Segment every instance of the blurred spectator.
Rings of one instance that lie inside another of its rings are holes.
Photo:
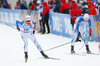
[[[17,8],[17,9],[21,9],[20,4],[19,5]]]
[[[4,0],[3,8],[9,9],[8,8],[8,4],[7,0]]]
[[[28,9],[27,4],[25,0],[22,0],[21,4],[20,2],[20,9]]]
[[[19,1],[17,1],[15,7],[15,9],[17,9],[19,5]]]
[[[3,8],[3,6],[0,0],[0,8]]]
[[[77,3],[74,1],[72,1],[72,3]]]
[[[72,0],[69,0],[68,3],[71,7]]]
[[[79,9],[82,9],[82,5],[85,1],[84,0],[80,0],[78,6]]]
[[[71,5],[72,9],[70,10],[71,20],[72,28],[74,28],[74,23],[77,17],[81,15],[82,15],[82,11],[81,10],[77,8],[77,4],[76,3],[72,3]]]
[[[97,7],[98,1],[96,0],[91,0],[96,8],[96,5]]]
[[[98,3],[99,13],[100,16],[100,3]]]
[[[69,11],[71,8],[72,0],[69,0],[68,5],[69,3]]]
[[[49,14],[50,8],[48,7],[46,2],[43,2],[43,6],[44,8],[42,13],[43,17],[43,33],[44,35],[46,31],[45,28],[45,23],[47,27],[47,32],[48,30],[47,34],[51,33],[50,32],[50,29],[48,21],[49,19]]]
[[[33,1],[31,0],[28,6],[29,10],[30,10],[33,3]]]
[[[70,6],[67,2],[66,4],[66,0],[61,0],[62,4],[60,10],[61,13],[69,14],[69,8]]]
[[[37,1],[39,12],[39,18],[40,30],[38,33],[42,33],[43,29],[43,24],[42,26],[43,22],[43,18],[41,14],[42,11],[43,13],[43,6],[40,1]]]
[[[30,10],[37,10],[37,0],[34,0]]]
[[[60,0],[55,0],[55,7],[53,11],[56,12],[60,13],[61,4]]]
[[[53,0],[48,0],[48,6],[51,8],[49,9],[54,9],[54,7]]]
[[[83,16],[86,12],[87,13],[89,14],[89,10],[87,4],[87,2],[83,2],[85,3],[82,3],[82,10]]]
[[[87,1],[89,11],[89,15],[97,15],[97,14],[96,10],[91,1]]]
[[[97,15],[99,15],[99,8],[98,3],[95,7],[97,12]]]
[[[11,7],[9,3],[8,4],[8,9],[11,9]]]

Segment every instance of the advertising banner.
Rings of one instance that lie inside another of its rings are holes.
[[[14,26],[16,25],[16,20],[20,20],[19,21],[21,20],[20,11],[20,10],[7,9],[1,9],[0,7],[0,23],[5,23],[9,25]]]
[[[51,33],[54,34],[61,35],[67,37],[72,38],[72,27],[70,23],[70,17],[71,19],[70,15],[64,14],[62,14],[58,13],[60,14],[56,13],[49,13],[50,22],[51,26]]]
[[[96,42],[100,42],[100,15],[95,15],[97,16],[93,16],[94,20],[94,27],[95,25],[94,29],[95,35],[94,33],[95,39]]]

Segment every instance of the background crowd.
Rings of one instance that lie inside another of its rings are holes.
[[[44,35],[46,31],[45,28],[45,23],[47,27],[47,33],[50,33],[50,28],[48,24],[49,17],[49,13],[50,11],[60,13],[66,14],[70,14],[71,16],[71,23],[73,28],[74,24],[74,23],[77,17],[81,15],[85,15],[83,14],[88,13],[90,15],[100,15],[100,3],[96,0],[86,0],[88,1],[82,0],[78,0],[77,2],[74,0],[69,0],[67,3],[66,0],[48,0],[48,2],[44,2],[44,0],[30,0],[30,3],[28,4],[27,5],[26,0],[22,0],[20,3],[19,0],[16,2],[16,4],[15,9],[19,9],[30,10],[30,11],[35,10],[39,10],[40,12],[40,18],[42,19],[39,19],[40,23],[40,25],[43,26],[39,28],[41,29],[40,32],[41,30]],[[0,8],[2,8],[11,9],[10,4],[6,1],[8,0],[4,0],[2,1],[4,2],[0,1]],[[42,22],[42,25],[41,24]]]
[[[67,3],[66,0],[48,0],[48,2],[46,2],[47,4],[50,9],[53,9],[54,12],[64,13],[69,14],[71,9],[75,8],[72,6],[72,3],[76,3],[78,10],[79,8],[82,12],[82,9],[85,10],[86,8],[89,9],[90,15],[99,15],[100,9],[100,2],[99,4],[98,0],[86,0],[88,1],[82,0],[78,0],[77,2],[74,0],[69,0]],[[26,0],[22,0],[20,3],[19,0],[16,2],[15,10],[16,9],[24,9],[35,10],[37,10],[32,8],[35,6],[36,6],[36,9],[40,3],[41,5],[42,9],[43,8],[43,4],[44,0],[30,0],[30,3],[28,4],[27,5]],[[12,9],[11,8],[11,7],[7,0],[0,0],[0,8]],[[91,12],[93,12],[91,8],[95,8],[97,13],[98,14],[94,14]],[[39,1],[41,2],[36,2]],[[89,4],[90,2],[90,6]],[[84,7],[85,9],[83,9]]]

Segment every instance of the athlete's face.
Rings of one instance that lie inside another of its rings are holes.
[[[84,19],[85,22],[87,22],[89,21]]]

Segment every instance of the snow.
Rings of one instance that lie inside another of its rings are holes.
[[[29,58],[27,63],[25,63],[24,56],[24,49],[23,51],[24,44],[22,39],[20,35],[20,32],[15,29],[12,28],[6,25],[2,24],[0,24],[0,66],[100,66],[100,55],[90,55],[86,54],[86,56],[76,55],[71,55],[70,52],[71,45],[70,43],[60,47],[47,51],[45,51],[46,54],[51,57],[60,58],[60,60],[44,59],[38,58],[41,57],[42,57],[40,53],[34,44],[29,40],[28,48],[28,52]],[[53,47],[64,44],[71,41],[71,38],[68,38],[64,37],[51,34],[47,34],[43,35],[36,33],[35,36],[37,40],[43,49],[44,50],[46,50]],[[98,47],[99,43],[97,42],[89,42],[89,45],[91,52],[99,54],[99,49]],[[85,47],[85,46],[80,50],[78,50],[82,47],[84,43],[82,42],[77,42],[75,45],[75,52],[81,54],[83,54],[83,52],[86,52]]]

